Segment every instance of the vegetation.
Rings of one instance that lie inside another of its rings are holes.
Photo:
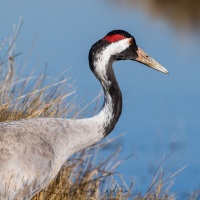
[[[159,169],[147,191],[145,195],[139,194],[133,194],[133,181],[128,187],[121,176],[121,175],[115,172],[117,167],[123,162],[118,160],[118,155],[119,151],[110,154],[107,158],[100,162],[95,162],[98,156],[98,152],[108,144],[113,142],[113,140],[109,140],[103,143],[87,149],[77,154],[67,161],[56,178],[52,181],[48,187],[44,189],[32,199],[35,200],[72,200],[78,199],[82,200],[89,199],[112,199],[159,200],[175,199],[175,195],[171,194],[166,189],[166,181]],[[54,83],[46,84],[46,70],[39,76],[35,78],[30,76],[24,79],[16,75],[20,72],[16,72],[18,67],[23,68],[23,66],[17,66],[16,58],[20,54],[14,54],[13,49],[15,42],[21,26],[17,30],[12,40],[13,42],[7,48],[7,40],[4,41],[0,47],[0,54],[5,52],[0,61],[0,122],[40,117],[77,117],[79,113],[76,105],[71,95],[75,92],[72,86],[68,83],[68,79],[63,79]],[[115,180],[121,180],[119,183]]]
[[[179,28],[181,31],[186,30],[192,30],[197,31],[198,34],[200,30],[200,1],[198,0],[175,0],[177,1],[171,0],[127,0],[125,1],[119,1],[122,3],[127,3],[129,7],[131,5],[135,7],[140,7],[146,11],[149,15],[154,16],[157,18],[162,18],[166,20],[172,25],[176,28]]]

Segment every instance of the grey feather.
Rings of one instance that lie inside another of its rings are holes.
[[[37,119],[33,119],[4,123],[0,123],[0,193],[1,199],[9,197],[9,199],[17,198],[30,199],[32,195],[46,186],[57,174],[64,163],[73,153],[93,144],[101,139],[104,136],[95,134],[98,132],[95,127],[96,122],[92,118],[88,119],[90,123],[85,119],[75,120],[70,120],[54,118],[39,118]],[[89,141],[81,135],[84,131],[91,139]]]

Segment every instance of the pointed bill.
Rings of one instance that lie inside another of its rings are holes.
[[[170,73],[165,69],[165,68],[152,58],[146,54],[143,50],[138,47],[138,48],[137,52],[138,56],[135,60],[143,64],[147,65],[147,66],[163,73],[168,74]]]

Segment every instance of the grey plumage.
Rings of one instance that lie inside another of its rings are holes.
[[[56,175],[68,157],[70,157],[73,153],[93,144],[103,138],[102,135],[94,134],[99,131],[96,123],[94,119],[88,120],[93,123],[88,123],[86,119],[74,120],[69,120],[54,118],[37,118],[39,119],[20,120],[22,121],[3,123],[0,124],[0,174],[0,199],[9,197],[9,199],[17,198],[26,199],[31,198],[33,194],[45,187]],[[82,133],[85,132],[90,139],[89,142]]]

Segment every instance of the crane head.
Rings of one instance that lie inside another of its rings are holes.
[[[140,48],[137,45],[135,39],[132,35],[125,31],[121,30],[115,30],[110,32],[101,40],[101,43],[106,43],[103,45],[107,46],[105,48],[109,49],[108,53],[113,57],[113,60],[133,60],[141,63],[151,68],[166,74],[168,74],[168,71],[161,65],[147,54]]]

